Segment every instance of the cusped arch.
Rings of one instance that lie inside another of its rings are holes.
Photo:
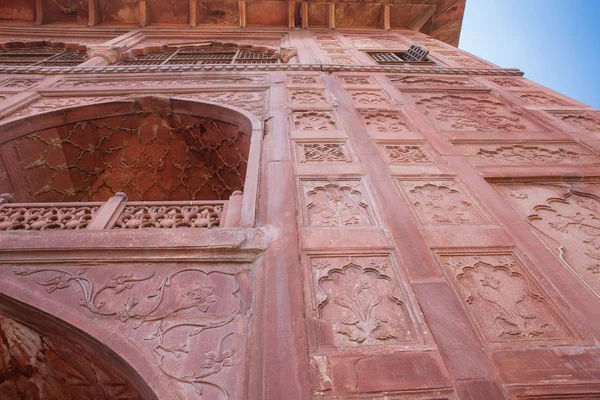
[[[105,326],[69,309],[62,304],[35,291],[24,291],[23,287],[2,277],[0,287],[0,330],[2,334],[0,352],[7,363],[8,372],[0,384],[0,395],[9,398],[37,399],[48,398],[93,398],[101,400],[124,399],[129,400],[176,399],[185,397],[177,386],[156,368],[153,361],[142,355],[142,350],[129,339],[116,334]]]
[[[220,195],[227,197],[236,190],[243,190],[241,226],[251,226],[254,222],[262,131],[261,121],[254,115],[237,107],[211,102],[160,96],[140,96],[126,99],[118,99],[55,110],[25,117],[0,124],[0,193],[15,193],[15,202],[96,201],[105,199],[77,196],[89,189],[99,196],[124,191],[137,200],[214,200]],[[129,182],[139,179],[153,180],[161,189],[174,182],[169,188],[176,188],[174,197],[152,198],[159,190],[145,192],[148,196],[135,198],[137,192],[130,186],[119,188],[118,183],[103,191],[97,190],[100,184],[110,179],[114,182]],[[57,175],[70,177],[65,187],[53,192],[48,186]],[[93,138],[93,142],[82,142],[69,135],[75,127],[81,130],[80,138]],[[202,183],[213,189],[212,198],[207,198]],[[169,171],[178,171],[182,175],[167,181]],[[115,140],[115,130],[126,136],[127,140]],[[144,167],[131,176],[127,175],[134,166],[139,169],[141,163]],[[81,190],[72,192],[74,181],[87,183],[76,187]],[[158,173],[153,176],[147,172],[150,167]],[[39,176],[32,173],[36,168],[42,168]],[[211,143],[210,134],[220,135]],[[201,152],[207,159],[196,160]],[[27,141],[34,143],[19,149]],[[50,166],[46,165],[51,158],[55,162]],[[190,189],[190,181],[198,186]],[[244,142],[236,143],[238,138],[244,138]],[[170,163],[168,172],[164,160]],[[169,125],[174,120],[180,125]],[[236,188],[231,182],[241,184]],[[152,139],[161,145],[153,145]],[[217,187],[222,183],[226,189]],[[165,136],[161,142],[159,135]],[[198,167],[206,167],[202,172]],[[226,136],[233,132],[234,137]]]

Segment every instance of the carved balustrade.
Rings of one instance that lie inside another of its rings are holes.
[[[235,191],[229,200],[201,201],[158,201],[128,202],[125,193],[118,193],[106,202],[42,203],[12,203],[12,195],[0,195],[0,231],[31,230],[69,230],[86,229],[90,230],[117,229],[217,228],[222,227],[235,227],[239,225],[242,195],[241,191]]]

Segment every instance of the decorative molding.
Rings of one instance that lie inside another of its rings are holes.
[[[517,69],[485,68],[451,68],[430,66],[426,67],[398,66],[380,66],[320,64],[255,64],[223,65],[214,64],[210,65],[171,65],[101,66],[46,67],[38,66],[0,66],[0,73],[13,74],[36,74],[51,75],[74,74],[91,74],[140,73],[214,71],[314,71],[337,72],[366,72],[438,74],[453,75],[482,75],[523,76],[523,72]]]

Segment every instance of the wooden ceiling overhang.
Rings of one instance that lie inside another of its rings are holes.
[[[161,27],[243,27],[361,29],[400,30],[417,30],[450,44],[457,45],[459,37],[466,0],[364,0],[330,1],[248,0],[18,0],[0,0],[0,25],[52,25],[112,27],[119,28],[143,26]]]

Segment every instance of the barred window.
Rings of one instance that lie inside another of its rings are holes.
[[[158,52],[136,55],[126,58],[119,63],[121,65],[185,65],[218,64],[274,64],[280,62],[274,50],[264,51],[249,49],[242,49],[235,47],[217,46],[213,45],[203,47],[167,48]]]
[[[87,60],[85,51],[75,50],[42,46],[43,47],[17,48],[0,49],[0,65],[9,66],[76,66]]]
[[[376,62],[381,65],[394,65],[410,63],[417,63],[421,64],[425,63],[433,65],[433,62],[427,58],[428,50],[424,48],[414,45],[412,45],[407,52],[367,52],[368,55]]]

